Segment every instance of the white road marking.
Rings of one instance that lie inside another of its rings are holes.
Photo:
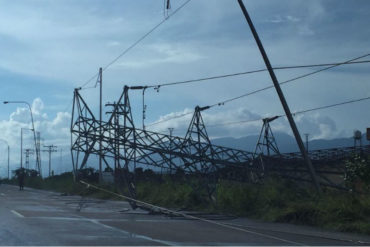
[[[30,216],[32,217],[28,217],[26,218],[34,219],[38,219],[55,220],[60,220],[64,221],[62,220],[69,221],[91,221],[87,219],[86,219],[70,217],[56,217],[40,216],[35,216],[37,217]]]
[[[15,210],[11,210],[12,213],[21,218],[24,218],[24,216],[16,211]]]
[[[133,237],[140,238],[146,240],[157,242],[162,244],[170,246],[175,246],[180,244],[178,243],[173,242],[157,239],[155,239],[147,236],[134,233],[122,230],[122,229],[106,225],[96,220],[90,220],[91,222],[101,226],[108,229],[113,230],[126,234],[128,234]]]
[[[85,221],[93,223],[108,229],[118,231],[122,233],[127,234],[133,237],[140,238],[146,240],[157,242],[162,244],[172,246],[179,245],[179,243],[176,243],[168,241],[157,239],[152,238],[147,236],[134,233],[125,231],[119,228],[113,227],[105,224],[99,221],[116,221],[123,222],[132,221],[132,220],[124,219],[117,219],[119,220],[113,219],[92,219],[80,216],[78,218],[70,217],[44,217],[40,216],[38,217],[26,217],[28,218],[37,219],[56,220],[60,220],[81,221]],[[13,213],[20,217],[24,217],[24,216],[13,210],[11,210]],[[145,220],[133,220],[134,221],[147,221]],[[168,221],[172,221],[170,220],[165,220]]]
[[[174,222],[174,220],[170,219],[149,220],[143,219],[106,219],[108,218],[101,219],[97,218],[97,219],[92,218],[78,217],[63,217],[45,216],[31,216],[26,218],[34,219],[38,219],[55,220],[62,220],[69,221],[67,220],[74,221],[90,221],[109,222],[113,222],[111,221],[118,222]],[[178,222],[181,220],[175,220]]]

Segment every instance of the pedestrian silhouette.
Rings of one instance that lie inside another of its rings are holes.
[[[23,168],[21,168],[18,175],[19,186],[19,190],[23,190],[24,189],[24,185],[25,173]]]

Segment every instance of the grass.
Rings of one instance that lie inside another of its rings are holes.
[[[314,226],[341,231],[370,234],[370,196],[332,190],[327,190],[320,196],[309,189],[297,186],[289,182],[283,182],[271,179],[264,184],[256,186],[250,185],[245,185],[233,182],[223,182],[220,186],[217,208],[222,211],[231,212],[240,216],[246,216],[274,222],[282,222]]]
[[[366,194],[358,194],[327,189],[320,197],[312,189],[300,186],[292,182],[271,178],[263,184],[256,185],[227,181],[218,181],[215,194],[214,200],[210,199],[205,191],[201,190],[196,193],[190,184],[196,184],[196,180],[173,179],[165,176],[161,179],[146,178],[138,180],[136,188],[138,199],[150,203],[171,208],[184,209],[242,216],[274,222],[282,222],[320,227],[340,231],[370,234],[370,196]],[[78,183],[74,183],[71,172],[50,178],[43,179],[36,177],[26,179],[26,186],[40,189],[53,190],[61,193],[81,195],[104,199],[119,199],[110,194],[92,189]],[[117,189],[112,185],[102,185],[105,189],[118,193]],[[5,182],[17,184],[17,180],[5,181]]]
[[[242,216],[274,222],[280,222],[313,226],[340,231],[370,234],[370,196],[327,189],[321,196],[317,195],[314,190],[300,186],[290,181],[283,181],[276,179],[271,179],[260,185],[256,185],[227,181],[219,181],[216,192],[216,200],[212,203],[205,195],[201,196],[193,192],[191,187],[187,184],[174,182],[168,179],[162,183],[154,182],[149,182],[139,183],[137,187],[139,199],[158,205],[176,208],[185,208],[195,210],[201,210],[209,212],[230,214],[238,216]]]

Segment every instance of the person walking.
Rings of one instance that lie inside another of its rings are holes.
[[[20,190],[24,190],[24,185],[25,173],[23,168],[21,168],[18,175],[19,189]]]

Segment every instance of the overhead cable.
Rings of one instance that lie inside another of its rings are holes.
[[[304,110],[298,111],[292,113],[293,116],[306,113],[308,112],[326,109],[343,105],[350,104],[362,101],[368,100],[370,99],[370,95],[369,97],[367,97],[351,100],[333,104],[317,107]],[[218,124],[213,125],[209,125],[206,127],[215,127],[231,125],[240,124],[250,123],[253,122],[260,121],[266,118],[267,117],[261,117],[261,118],[246,120],[230,122],[226,122]],[[279,115],[276,117],[284,117],[287,115],[283,114],[285,115]]]
[[[160,124],[161,123],[169,121],[174,119],[181,118],[185,116],[190,115],[194,113],[194,111],[192,111],[187,113],[186,113],[172,117],[171,118],[158,121],[151,124],[145,125],[148,127]]]
[[[278,83],[281,85],[295,81],[324,71],[337,67],[341,65],[347,64],[356,60],[369,56],[370,54],[366,54],[359,57],[340,63],[321,69],[309,73],[303,74],[301,75],[285,81]],[[224,104],[246,97],[275,87],[272,85],[254,91],[237,96],[214,104],[209,106],[211,107],[224,105]]]
[[[327,64],[325,65],[331,65],[329,66],[328,67],[304,74],[301,75],[282,82],[279,84],[281,85],[301,79],[310,76],[342,65],[354,63],[361,63],[359,62],[354,62],[357,60],[370,56],[370,54],[369,53],[364,55],[348,60],[344,62],[331,64]],[[209,106],[209,108],[211,108],[217,106],[221,106],[225,104],[257,93],[270,89],[274,87],[275,86],[271,85],[266,87],[250,92],[219,102]],[[175,119],[183,117],[190,114],[195,113],[193,112],[189,112],[189,113],[176,116],[175,117],[166,119],[147,125],[149,127],[155,125]],[[160,85],[152,86],[141,86],[144,88],[154,87],[154,88],[158,89],[164,85],[167,85],[165,84],[158,84]],[[186,81],[182,81],[184,82],[177,82],[177,84],[174,84],[175,82],[171,84],[175,85],[183,83],[186,83]],[[287,66],[283,67],[280,68],[286,68],[297,67],[295,66]],[[196,80],[189,80],[188,83],[195,81]],[[207,78],[202,78],[204,79],[197,79],[200,80],[207,80]],[[300,65],[306,67],[312,65]],[[316,65],[319,66],[325,66],[323,65]],[[217,78],[215,77],[208,77],[211,78]]]
[[[132,49],[136,46],[148,36],[161,26],[164,23],[172,16],[174,15],[189,3],[192,0],[187,0],[170,14],[165,18],[157,24],[151,29],[131,45],[128,47],[121,53],[115,58],[105,66],[102,69],[102,71],[104,71],[110,67],[112,65],[118,60],[126,54]],[[89,84],[92,80],[98,77],[99,73],[96,73],[81,86],[81,89],[85,89],[84,87]]]
[[[181,81],[170,82],[145,86],[147,88],[159,88],[168,86],[172,86],[184,84],[188,84],[196,82],[200,82],[205,81],[225,78],[239,76],[267,71],[267,69],[256,69],[258,70],[254,70],[234,73],[219,75],[212,76],[194,79],[185,80]],[[370,60],[358,61],[354,61],[350,60],[350,62],[331,63],[317,64],[303,65],[289,66],[285,66],[275,67],[272,69],[276,70],[299,69],[304,68],[325,67],[329,67],[324,69],[325,70],[329,68],[334,67],[341,65],[360,64],[370,63]],[[357,60],[361,58],[356,58],[353,60]],[[366,54],[365,57],[370,55],[370,54]],[[317,73],[319,72],[314,72]]]

